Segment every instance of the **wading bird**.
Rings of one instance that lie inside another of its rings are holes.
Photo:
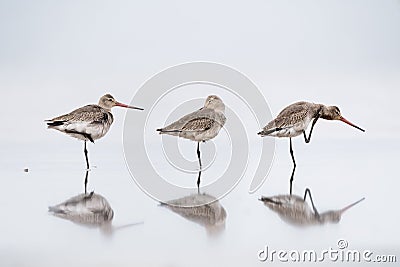
[[[312,131],[318,119],[320,118],[328,120],[339,120],[348,124],[364,132],[364,130],[345,119],[341,114],[339,108],[335,106],[327,106],[320,104],[316,104],[302,101],[289,105],[280,112],[277,117],[268,123],[258,134],[262,136],[285,137],[289,137],[290,143],[290,152],[294,166],[292,172],[290,180],[290,194],[292,194],[292,183],[296,167],[296,163],[294,158],[292,146],[292,138],[303,134],[306,143],[310,142]],[[308,138],[305,131],[312,120],[312,123]]]
[[[89,141],[93,142],[105,136],[113,122],[113,116],[111,112],[111,108],[116,106],[133,109],[144,110],[141,108],[131,106],[117,102],[109,93],[100,98],[98,105],[87,105],[77,109],[67,114],[59,116],[49,120],[44,120],[47,122],[48,128],[57,130],[73,137],[84,141],[84,153],[86,160],[87,169],[89,169],[88,150],[87,152],[86,142]]]
[[[226,121],[226,118],[224,114],[225,110],[225,106],[222,100],[218,96],[210,95],[207,98],[203,107],[196,111],[185,116],[165,127],[156,130],[161,134],[166,134],[180,137],[192,140],[197,142],[197,153],[200,169],[197,182],[197,186],[199,190],[202,166],[200,154],[200,142],[205,142],[217,136],[220,130],[224,125]]]

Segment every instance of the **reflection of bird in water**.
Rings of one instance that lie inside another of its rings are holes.
[[[304,198],[296,195],[280,195],[269,197],[261,197],[260,200],[268,207],[272,210],[278,213],[279,216],[285,221],[291,224],[296,225],[307,225],[331,223],[338,223],[340,220],[343,213],[347,210],[365,199],[365,197],[339,210],[332,210],[322,213],[318,213],[317,209],[316,209],[312,199],[310,190],[306,189],[304,196]],[[312,210],[309,206],[306,201],[307,194],[309,195],[312,205]]]
[[[205,142],[217,136],[220,130],[225,125],[226,118],[224,114],[225,110],[225,106],[222,100],[218,96],[210,95],[207,98],[203,107],[197,111],[191,113],[163,128],[157,129],[160,134],[166,134],[180,137],[192,140],[197,142],[197,153],[200,169],[197,182],[197,186],[199,189],[202,164],[200,154],[200,143],[201,141]]]
[[[165,202],[160,204],[166,207],[185,218],[196,223],[200,224],[206,228],[207,233],[212,234],[221,233],[225,228],[225,223],[227,214],[224,208],[220,204],[218,200],[214,197],[210,195],[204,194],[194,194],[181,198]]]
[[[48,128],[57,130],[65,133],[73,137],[84,141],[84,151],[87,169],[89,169],[89,162],[87,153],[86,142],[90,141],[94,143],[94,141],[103,137],[108,131],[113,121],[113,116],[111,112],[111,108],[117,106],[134,109],[144,110],[141,108],[135,107],[117,102],[109,93],[100,98],[98,105],[87,105],[77,109],[67,114],[59,116],[49,120],[46,120]]]
[[[262,136],[285,137],[289,137],[290,141],[290,152],[294,166],[292,172],[290,180],[290,194],[292,194],[292,184],[296,167],[296,163],[294,158],[291,138],[303,134],[306,143],[310,142],[311,135],[315,124],[319,118],[330,120],[340,120],[364,132],[364,130],[348,121],[342,116],[338,107],[334,106],[327,106],[320,104],[316,104],[302,101],[289,105],[280,112],[277,117],[266,125],[258,134]],[[312,120],[311,129],[307,138],[305,131]]]
[[[69,220],[80,225],[91,227],[99,227],[102,232],[106,234],[110,234],[115,230],[135,225],[138,224],[130,224],[119,227],[112,227],[112,221],[114,212],[107,200],[102,196],[93,192],[89,194],[80,194],[69,199],[57,205],[49,207],[49,212],[58,217]]]

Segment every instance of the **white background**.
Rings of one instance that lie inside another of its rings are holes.
[[[0,1],[0,86],[1,90],[0,173],[0,208],[1,212],[0,265],[5,266],[111,266],[152,266],[257,265],[257,251],[268,245],[273,248],[320,250],[335,246],[339,237],[348,240],[350,248],[371,249],[384,254],[399,254],[398,176],[400,122],[397,103],[400,95],[400,2],[393,0],[361,1],[254,1],[238,3],[229,1]],[[126,169],[122,152],[122,131],[124,110],[114,108],[115,121],[108,135],[89,147],[90,159],[97,168],[92,171],[88,186],[106,197],[115,210],[115,225],[144,220],[143,225],[117,232],[107,239],[96,230],[90,230],[47,215],[47,206],[55,204],[81,192],[84,174],[82,143],[46,128],[43,120],[65,113],[85,104],[94,103],[105,93],[112,93],[117,100],[128,103],[142,83],[158,72],[170,66],[191,61],[210,61],[228,65],[246,74],[263,92],[274,115],[291,102],[303,100],[339,106],[344,117],[366,129],[365,134],[340,122],[319,121],[310,144],[306,145],[300,137],[294,141],[297,164],[294,192],[301,195],[305,187],[311,187],[319,210],[338,209],[364,196],[366,200],[345,214],[340,224],[301,229],[286,224],[257,200],[260,194],[273,195],[287,192],[289,176],[292,168],[287,139],[277,140],[275,161],[267,181],[254,196],[247,193],[251,177],[246,177],[239,187],[221,201],[228,214],[225,233],[216,238],[210,238],[202,228],[164,209],[137,188]],[[31,168],[29,173],[22,172],[25,167]]]

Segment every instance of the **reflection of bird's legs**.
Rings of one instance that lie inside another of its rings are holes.
[[[200,170],[199,170],[197,182],[198,194],[200,194],[200,189],[199,188],[200,184],[200,180],[202,171]]]
[[[84,153],[86,160],[87,171],[88,169],[89,171],[89,164],[88,155],[88,151],[86,145],[86,139],[84,142]]]
[[[87,193],[87,186],[88,180],[89,168],[88,170],[87,168],[84,182],[85,194],[86,196]]]
[[[308,194],[312,205],[313,210],[315,214],[315,215],[319,216],[319,214],[315,206],[312,198],[310,189],[308,188],[306,188],[304,195],[304,201],[306,201],[307,194]]]
[[[290,195],[292,195],[292,185],[295,171],[296,167],[296,163],[294,158],[292,146],[292,141],[290,137],[290,152],[292,159],[294,165],[293,168],[290,180]]]
[[[200,155],[201,155],[200,152],[200,142],[198,142],[197,147],[197,154],[199,163],[199,167],[200,167],[197,181],[198,193],[200,193],[199,187],[200,185],[200,180],[202,168],[201,158]]]

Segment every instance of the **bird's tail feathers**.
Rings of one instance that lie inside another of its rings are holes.
[[[265,130],[263,129],[262,131],[258,132],[258,135],[265,136],[266,136],[277,131],[281,130],[281,128],[274,128],[272,129]]]
[[[49,127],[49,128],[62,125],[66,122],[64,121],[59,121],[45,120],[45,121]]]
[[[49,206],[48,209],[49,212],[58,213],[65,213],[64,211],[56,206]]]
[[[258,200],[263,202],[266,203],[280,204],[279,202],[270,197],[261,196]]]
[[[181,130],[165,130],[161,128],[159,129],[157,129],[155,130],[161,133],[159,134],[164,133],[180,133],[183,131]]]

